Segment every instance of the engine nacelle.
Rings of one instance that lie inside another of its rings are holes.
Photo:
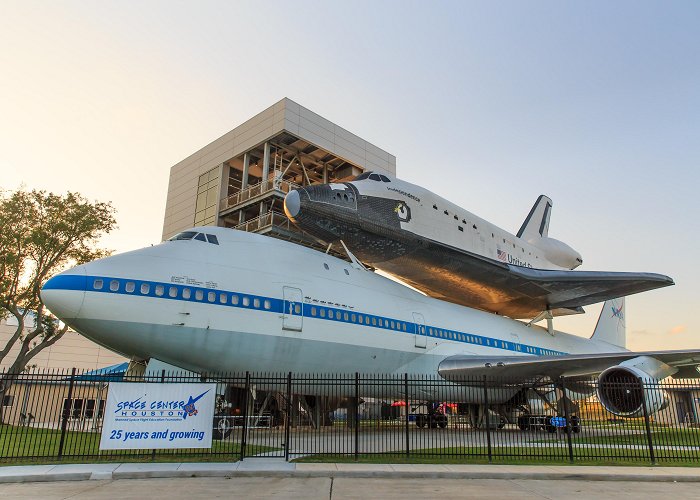
[[[641,356],[609,368],[602,372],[598,379],[598,387],[597,392],[600,403],[610,412],[617,416],[632,418],[644,416],[644,405],[648,416],[668,407],[669,401],[667,393],[658,387],[658,381],[674,373],[675,369],[653,358],[646,356]]]
[[[538,238],[528,241],[530,243],[543,251],[545,258],[555,265],[568,269],[574,269],[582,264],[582,259],[580,254],[571,247],[565,243],[556,239],[547,237]]]

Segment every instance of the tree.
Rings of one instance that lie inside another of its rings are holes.
[[[0,397],[16,378],[17,374],[25,370],[31,359],[61,338],[68,328],[60,324],[57,319],[48,314],[41,299],[40,290],[49,277],[67,268],[105,256],[110,252],[96,247],[98,239],[116,227],[115,211],[111,203],[91,202],[78,193],[69,193],[61,195],[35,190],[30,191],[19,190],[12,192],[0,192],[0,318],[14,317],[17,322],[16,330],[4,346],[0,345],[0,362],[4,361],[14,348],[19,347],[9,367],[0,377]]]

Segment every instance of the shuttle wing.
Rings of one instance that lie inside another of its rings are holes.
[[[508,265],[509,270],[514,282],[514,289],[527,289],[527,294],[532,298],[534,303],[540,301],[542,310],[548,309],[572,309],[587,305],[658,288],[673,285],[673,280],[668,276],[650,273],[612,272],[580,271],[558,271],[534,269]]]
[[[700,375],[696,368],[700,363],[700,351],[690,350],[671,351],[625,352],[578,354],[555,356],[480,356],[460,355],[448,357],[441,362],[437,372],[446,380],[457,381],[468,379],[475,379],[486,376],[497,379],[520,381],[543,377],[553,379],[561,377],[585,377],[599,374],[607,368],[640,356],[652,357],[678,369],[673,378],[696,378]]]

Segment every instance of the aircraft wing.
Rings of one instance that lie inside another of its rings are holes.
[[[673,280],[668,276],[652,273],[612,272],[586,271],[558,271],[527,268],[509,265],[509,271],[516,281],[522,280],[526,282],[528,287],[528,295],[538,295],[546,300],[546,304],[552,309],[563,308],[575,308],[658,288],[673,285]]]
[[[578,354],[556,356],[485,356],[459,355],[448,357],[441,362],[437,372],[446,380],[457,381],[468,379],[477,379],[485,376],[496,379],[519,381],[541,378],[555,379],[561,377],[590,377],[624,361],[641,356],[649,356],[678,369],[673,378],[698,378],[700,374],[696,369],[700,362],[700,351],[690,350],[671,351],[625,352]]]

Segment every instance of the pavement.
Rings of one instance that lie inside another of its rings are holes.
[[[75,464],[17,466],[0,466],[0,483],[17,483],[94,480],[109,481],[126,479],[177,478],[251,478],[330,478],[415,479],[466,479],[603,481],[652,482],[700,482],[700,468],[678,467],[583,466],[497,465],[439,464],[374,464],[352,463],[291,463],[278,458],[254,458],[236,462],[212,463],[141,463]]]

